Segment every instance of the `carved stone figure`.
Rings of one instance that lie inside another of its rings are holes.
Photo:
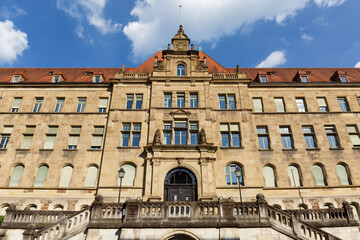
[[[157,129],[154,135],[153,145],[160,145],[161,143],[161,133],[160,129]]]
[[[199,143],[202,144],[207,143],[206,138],[206,134],[204,128],[202,128],[199,133]]]

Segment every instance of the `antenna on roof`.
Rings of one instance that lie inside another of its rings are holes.
[[[179,5],[179,25],[181,25],[181,11],[182,5]]]

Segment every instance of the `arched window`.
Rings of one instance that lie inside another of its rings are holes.
[[[353,215],[355,220],[360,220],[359,215],[359,208],[358,206],[354,204],[350,204],[351,208],[352,206]]]
[[[351,183],[349,177],[347,166],[346,166],[343,164],[337,164],[336,167],[336,171],[338,176],[340,180],[341,185],[351,185]]]
[[[59,205],[55,205],[54,208],[55,211],[63,211],[64,209],[64,207],[62,205],[58,204]]]
[[[185,66],[183,64],[179,64],[178,66],[177,64],[177,76],[185,76]]]
[[[263,171],[263,173],[265,181],[265,186],[268,187],[276,187],[276,180],[275,175],[274,168],[270,166],[264,166]]]
[[[73,171],[73,167],[69,165],[68,165],[64,167],[63,167],[60,179],[59,186],[60,187],[68,187],[70,183],[72,176]]]
[[[37,173],[34,184],[34,187],[43,187],[47,176],[49,167],[47,165],[43,165],[39,167]]]
[[[241,173],[240,180],[241,185],[244,186],[243,172],[243,168],[240,165],[236,164],[230,164],[226,166],[226,177],[227,185],[238,185],[238,178],[236,176],[236,169],[239,168]]]
[[[124,186],[134,186],[134,184],[136,173],[136,169],[133,165],[129,164],[125,164],[120,167],[121,168],[123,168],[125,172],[124,179],[123,177],[122,184]],[[120,185],[120,179],[118,179],[118,185]]]
[[[22,165],[18,165],[14,167],[10,181],[9,186],[12,187],[14,186],[15,187],[19,186],[20,181],[24,170],[24,166]]]
[[[9,207],[9,204],[3,204],[1,207],[0,212],[0,216],[5,216],[6,212],[6,211]]]
[[[96,182],[98,170],[98,167],[96,166],[92,166],[88,167],[86,176],[84,184],[84,187],[94,187]]]
[[[316,164],[312,166],[312,170],[314,178],[315,178],[316,184],[318,186],[323,186],[327,185],[325,179],[324,170],[323,172],[323,167],[317,164]]]
[[[30,209],[31,210],[37,210],[37,205],[33,204],[29,204],[26,208]]]
[[[299,168],[297,166],[291,165],[288,168],[288,174],[290,179],[291,185],[291,186],[295,187],[299,187],[301,186],[301,182]]]

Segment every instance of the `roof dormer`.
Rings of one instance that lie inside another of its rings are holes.
[[[65,76],[62,74],[53,74],[52,77],[52,82],[55,83],[59,83],[64,81],[65,80]]]
[[[100,83],[104,81],[104,77],[103,74],[94,74],[92,80],[93,83]]]
[[[28,77],[23,73],[13,73],[11,81],[13,83],[19,83],[24,81],[28,79]]]
[[[310,81],[311,72],[309,71],[298,71],[293,80],[294,81],[304,83],[306,83]]]
[[[259,71],[255,79],[255,81],[257,81],[261,83],[267,83],[268,81],[268,76],[269,74],[267,72]]]
[[[341,71],[337,70],[333,75],[331,78],[332,81],[335,81],[344,83],[349,82],[349,79],[347,73],[345,71]]]

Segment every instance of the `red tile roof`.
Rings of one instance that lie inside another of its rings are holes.
[[[103,75],[105,82],[109,83],[111,78],[115,78],[115,73],[119,73],[122,68],[0,68],[0,83],[11,83],[13,74],[20,74],[26,77],[24,83],[52,83],[52,75],[61,74],[67,78],[62,83],[91,83],[94,75],[99,74]],[[253,81],[257,79],[258,74],[267,74],[268,78],[268,82],[278,83],[285,82],[290,82],[294,81],[297,74],[310,74],[308,76],[309,82],[332,82],[334,74],[346,74],[349,82],[360,82],[360,68],[260,68],[240,68],[239,70],[247,75],[247,77]],[[237,68],[225,68],[205,53],[200,51],[199,56],[199,61],[203,62],[206,55],[208,69],[210,73],[237,73]],[[162,56],[162,52],[157,52],[147,60],[139,66],[135,68],[126,68],[125,73],[152,73],[156,55],[158,57],[158,61],[163,61]],[[86,74],[87,72],[92,74]]]

